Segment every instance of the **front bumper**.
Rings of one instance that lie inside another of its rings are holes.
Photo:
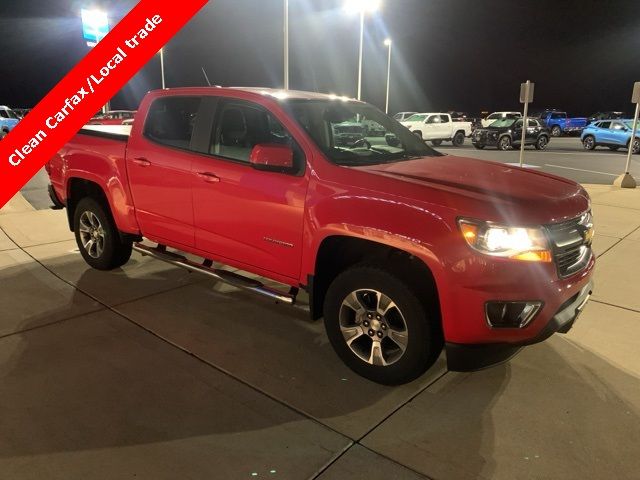
[[[462,344],[446,342],[446,350],[448,369],[454,371],[473,371],[485,368],[507,361],[519,352],[522,347],[544,341],[555,333],[567,333],[572,327],[587,303],[593,291],[593,281],[590,282],[563,304],[548,322],[534,337],[512,343]]]

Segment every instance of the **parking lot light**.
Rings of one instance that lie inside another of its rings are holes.
[[[361,101],[362,91],[362,69],[363,59],[364,37],[364,31],[365,15],[374,13],[380,9],[382,4],[382,0],[346,0],[344,7],[346,12],[351,13],[358,13],[360,16],[360,41],[359,56],[358,79],[358,84],[357,99]]]
[[[386,96],[385,113],[389,114],[389,107],[390,85],[391,63],[392,45],[392,41],[389,37],[384,41],[384,45],[388,47],[388,62],[387,79]]]

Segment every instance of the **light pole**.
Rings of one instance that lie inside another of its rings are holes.
[[[289,91],[289,0],[284,0],[284,89]]]
[[[362,72],[363,60],[364,38],[365,15],[368,13],[373,13],[380,9],[381,5],[381,0],[347,0],[345,4],[345,9],[347,12],[360,14],[360,40],[359,55],[358,78],[358,84],[357,99],[361,101],[362,91]]]
[[[384,41],[384,45],[388,47],[388,62],[387,79],[386,98],[386,102],[385,113],[389,114],[389,108],[390,86],[391,65],[392,45],[392,41],[389,37]]]
[[[109,32],[109,20],[106,12],[98,9],[81,9],[81,16],[83,28],[83,36],[87,44],[90,48],[95,47]],[[107,102],[102,109],[103,113],[106,114],[110,109],[110,102]]]
[[[161,48],[160,53],[160,64],[161,68],[162,86],[163,91],[166,87],[165,76],[164,57],[164,48]]]

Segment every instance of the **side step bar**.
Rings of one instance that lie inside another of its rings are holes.
[[[225,270],[213,268],[211,260],[204,260],[202,265],[191,261],[179,254],[167,251],[165,246],[152,247],[139,243],[134,243],[133,249],[143,255],[152,257],[170,264],[181,267],[193,272],[201,273],[208,276],[231,285],[238,288],[250,291],[289,305],[294,305],[296,297],[293,293],[296,289],[292,289],[292,293],[285,293],[268,287],[264,285],[259,281]]]

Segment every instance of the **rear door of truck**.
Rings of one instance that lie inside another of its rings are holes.
[[[172,96],[159,94],[145,98],[139,112],[148,112],[145,118],[136,117],[127,152],[127,167],[130,180],[130,186],[139,224],[144,236],[160,242],[193,247],[195,242],[192,193],[192,163],[196,155],[193,139],[193,134],[203,102],[201,96]]]

